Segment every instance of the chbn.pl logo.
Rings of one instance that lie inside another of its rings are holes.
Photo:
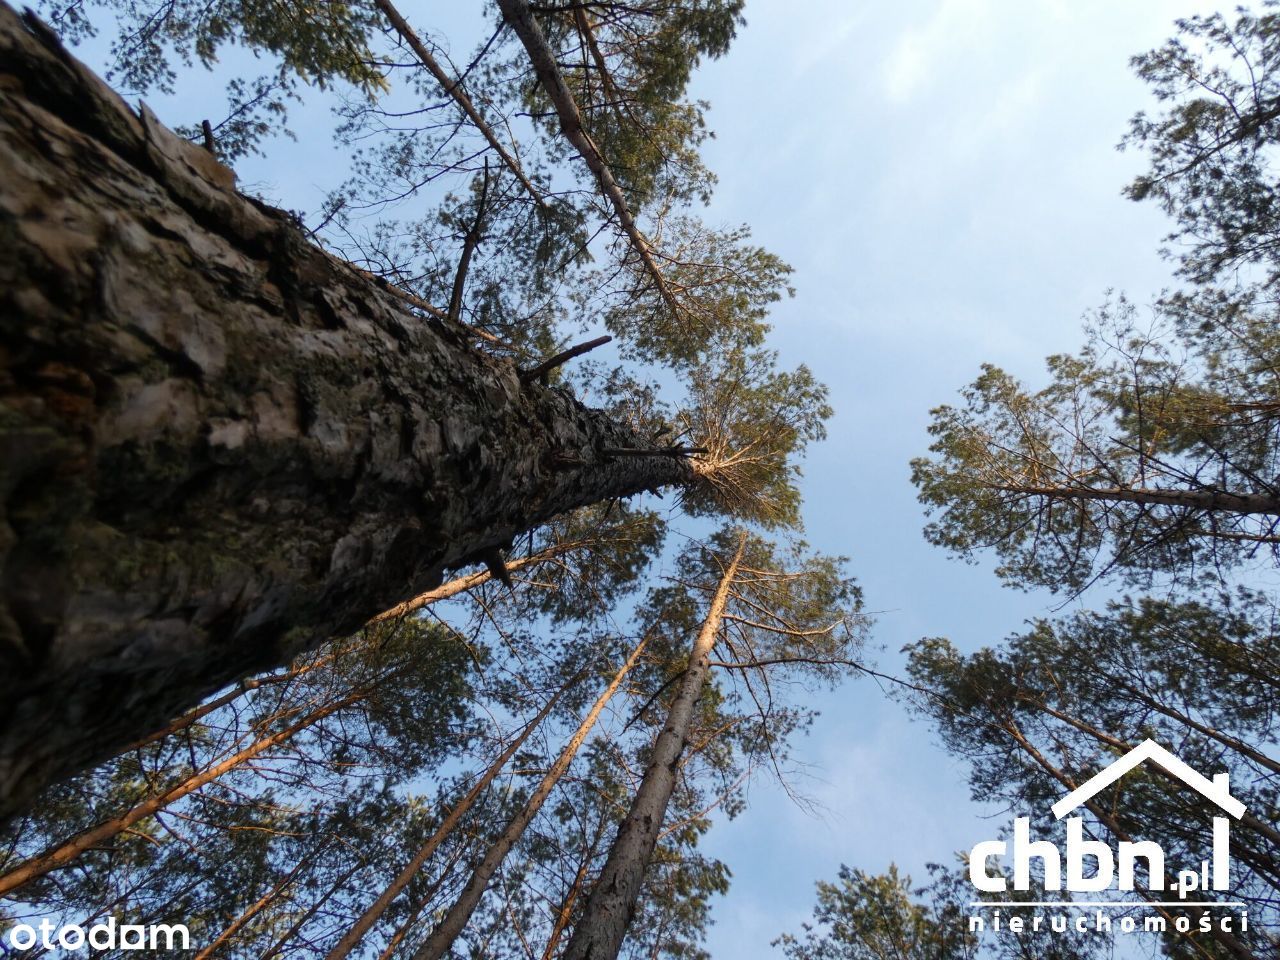
[[[1230,794],[1228,775],[1222,772],[1209,780],[1155,742],[1147,740],[1055,803],[1051,809],[1056,819],[1065,819],[1066,837],[1065,851],[1052,841],[1031,839],[1029,817],[1015,817],[1012,841],[988,840],[974,845],[969,858],[969,877],[975,888],[984,893],[1008,893],[1008,878],[990,869],[991,860],[999,857],[1012,864],[1012,890],[1030,890],[1033,861],[1039,861],[1039,878],[1046,890],[1091,893],[1113,890],[1132,893],[1140,863],[1146,874],[1148,892],[1175,892],[1179,900],[1143,899],[1076,903],[1094,908],[1183,906],[1242,907],[1240,903],[1224,901],[1188,901],[1187,896],[1197,891],[1226,891],[1229,887],[1229,821],[1244,816],[1245,806]],[[1085,838],[1083,818],[1069,814],[1146,760],[1155,763],[1214,803],[1222,812],[1211,819],[1211,855],[1194,869],[1179,868],[1176,879],[1169,885],[1165,851],[1154,841],[1119,841],[1115,849],[1103,841]],[[1112,918],[1099,909],[1092,925],[1086,916],[1012,916],[1002,920],[1000,907],[1070,907],[1070,901],[978,900],[970,905],[993,911],[968,917],[970,931],[1009,929],[1013,933],[1094,929],[1099,932],[1113,930]],[[1168,927],[1188,933],[1194,920],[1183,913],[1171,918],[1165,910],[1143,920],[1141,930],[1161,933]],[[1194,924],[1204,933],[1216,926],[1223,931],[1248,930],[1247,912],[1240,909],[1238,917],[1201,915]],[[1119,918],[1115,928],[1128,933],[1140,927],[1133,916]]]

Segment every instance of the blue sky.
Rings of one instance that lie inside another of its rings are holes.
[[[1080,317],[1115,288],[1146,304],[1171,278],[1156,250],[1169,225],[1156,207],[1124,200],[1119,190],[1141,167],[1141,156],[1115,150],[1132,113],[1150,103],[1127,60],[1172,35],[1174,18],[1215,9],[1208,3],[917,1],[888,4],[811,0],[803,5],[758,0],[747,4],[748,25],[726,58],[701,69],[694,92],[713,103],[708,163],[721,179],[710,219],[751,223],[758,239],[794,265],[797,296],[777,309],[775,341],[790,362],[806,361],[831,388],[835,415],[828,440],[809,454],[804,492],[809,540],[822,551],[847,554],[879,621],[874,636],[890,669],[903,645],[925,636],[947,636],[966,650],[997,642],[1029,618],[1052,613],[1056,598],[1002,589],[987,565],[967,567],[924,542],[907,463],[927,450],[928,409],[949,400],[988,361],[1033,380],[1043,373],[1043,357],[1080,346]],[[929,731],[864,680],[823,699],[823,717],[798,753],[814,766],[803,790],[825,809],[820,817],[809,816],[768,783],[757,784],[747,813],[711,832],[707,848],[733,865],[733,890],[717,908],[710,949],[718,960],[779,956],[768,943],[810,915],[815,878],[833,879],[840,863],[879,873],[893,861],[913,875],[995,833],[991,810],[969,801],[965,769],[934,744]]]
[[[708,220],[752,225],[757,240],[793,264],[797,297],[778,306],[774,342],[789,363],[806,362],[831,389],[835,415],[828,440],[809,454],[804,485],[808,538],[821,551],[848,555],[878,621],[874,636],[887,670],[899,665],[898,648],[924,636],[948,636],[966,651],[994,642],[1056,606],[1052,597],[1003,590],[986,565],[966,566],[924,543],[907,462],[927,449],[928,409],[953,398],[987,361],[1034,380],[1046,355],[1080,345],[1080,317],[1115,287],[1143,304],[1170,281],[1168,267],[1155,253],[1167,225],[1157,208],[1121,199],[1120,189],[1142,165],[1140,156],[1115,151],[1132,113],[1148,103],[1127,59],[1171,36],[1173,18],[1214,8],[1209,4],[1100,0],[906,0],[893,4],[831,0],[748,0],[746,26],[726,58],[703,66],[693,92],[713,104],[707,161],[721,180]],[[823,719],[797,752],[810,774],[795,785],[821,808],[820,816],[803,811],[767,780],[755,785],[748,811],[711,831],[706,847],[734,869],[733,890],[716,907],[710,946],[717,960],[776,957],[768,942],[809,916],[815,879],[832,878],[841,862],[879,873],[892,861],[919,879],[926,861],[946,859],[996,831],[968,796],[964,771],[871,682],[861,681],[822,698]],[[290,207],[314,211],[342,158],[328,143],[331,120],[323,110],[296,112],[297,143],[282,142],[240,169],[243,183]],[[439,4],[400,3],[409,21],[439,27]],[[470,49],[470,34],[451,45],[456,53]]]

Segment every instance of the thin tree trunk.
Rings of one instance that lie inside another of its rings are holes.
[[[358,872],[366,867],[366,863],[358,862],[335,881],[324,895],[316,898],[311,904],[272,946],[261,955],[257,960],[271,960],[282,953],[285,948],[298,933],[333,896]]]
[[[220,696],[186,713],[150,734],[126,746],[120,753],[127,753],[190,727],[207,715],[235,701],[248,692],[266,686],[287,683],[333,662],[337,654],[331,653],[322,657],[316,657],[283,673],[253,678],[246,678]],[[369,626],[404,617],[436,602],[451,598],[482,585],[492,579],[492,574],[486,569],[454,579],[380,613],[369,621]],[[555,545],[536,554],[507,562],[507,570],[514,571],[544,561],[570,549],[575,545]],[[348,640],[340,642],[346,644],[357,642]]]
[[[90,828],[26,861],[0,877],[0,895],[8,894],[29,882],[67,864],[84,852],[110,839],[139,821],[156,813],[267,750],[290,739],[298,733],[341,709],[363,700],[382,683],[395,677],[394,670],[354,693],[325,705],[283,730],[259,740],[228,758],[188,778],[179,784],[136,805],[125,813]]]
[[[1124,753],[1134,749],[1130,744],[1070,715],[1050,707],[1042,701],[1023,696],[1023,702],[1027,703],[1081,732]],[[1237,848],[1249,854],[1258,872],[1270,874],[1266,881],[1274,888],[1280,891],[1280,874],[1274,861],[1261,862],[1257,854],[1239,840],[1238,836],[1233,836],[1230,844],[1233,849]],[[1258,833],[1274,848],[1280,846],[1280,832],[1246,811],[1240,819],[1241,825]],[[1157,773],[1176,787],[1181,783],[1174,774],[1162,767],[1156,766]],[[1228,739],[1218,741],[1229,747],[1237,749]],[[1189,722],[1189,718],[1178,716],[1185,722]]]
[[[1211,728],[1198,724],[1191,718],[1140,697],[1149,707],[1212,737],[1225,747],[1236,750],[1249,759],[1253,759],[1274,770],[1272,761],[1236,739],[1219,733]],[[1074,728],[1125,753],[1133,749],[1132,745],[1066,713],[1056,710],[1040,700],[1023,696],[1023,701]],[[1241,818],[1242,824],[1262,834],[1272,845],[1280,847],[1280,831],[1261,821],[1247,811]],[[1172,783],[1177,784],[1178,778],[1162,767],[1156,766],[1159,773]],[[1120,686],[1136,694],[1136,690],[1120,681],[1114,681]]]
[[[479,112],[461,85],[461,79],[453,79],[442,68],[390,0],[375,0],[376,7],[387,17],[393,28],[442,87],[445,94],[450,96],[481,133],[500,158],[540,207],[546,208],[546,201],[529,180],[518,161],[501,142],[491,127]]]
[[[522,809],[490,847],[473,871],[471,878],[456,901],[427,940],[414,955],[414,960],[440,960],[465,928],[488,885],[510,851],[522,836],[556,785],[566,772],[604,709],[635,665],[647,644],[647,635],[637,645],[612,680],[600,694],[554,763],[541,780]]]
[[[255,917],[278,898],[283,891],[291,884],[300,870],[312,860],[313,854],[302,859],[292,870],[267,892],[244,911],[209,944],[194,956],[192,960],[207,960],[216,955],[219,949],[228,942]]]
[[[235,701],[249,692],[264,687],[288,683],[331,663],[336,655],[329,655],[312,659],[283,673],[244,679],[222,695],[176,718],[163,727],[125,747],[119,754],[128,753],[177,733],[194,725],[206,716]]]
[[[450,598],[489,582],[493,577],[491,570],[486,569],[457,578],[383,611],[369,621],[371,625],[406,616],[436,602]],[[546,561],[572,549],[574,545],[562,545],[556,544],[533,555],[506,561],[505,567],[509,573]]]
[[[635,911],[645,871],[651,860],[676,781],[680,759],[687,742],[695,706],[701,695],[710,669],[709,661],[747,540],[743,533],[734,556],[722,575],[705,619],[690,652],[689,661],[664,726],[655,742],[651,759],[630,810],[622,824],[599,877],[595,883],[581,919],[566,948],[563,960],[615,960]]]
[[[438,892],[444,881],[462,855],[464,848],[460,845],[454,855],[438,874],[435,880],[413,906],[405,920],[401,923],[378,956],[378,960],[390,960],[398,947],[418,920],[424,910]]]
[[[488,768],[482,776],[446,816],[437,829],[408,862],[392,882],[330,951],[325,960],[341,960],[349,955],[360,943],[366,933],[375,924],[395,898],[403,891],[444,840],[449,836],[477,799],[500,773],[510,758],[546,718],[565,691],[581,678],[580,673],[553,695],[539,712]]]
[[[1092,500],[1181,507],[1199,510],[1244,514],[1280,515],[1280,497],[1268,494],[1239,493],[1209,490],[1188,490],[1153,488],[1130,488],[1126,487],[1102,488],[1070,486],[994,485],[992,489],[1031,496],[1039,496],[1056,500]],[[1211,531],[1205,531],[1205,536],[1217,536]]]
[[[542,956],[542,960],[553,960],[562,937],[569,924],[575,904],[583,888],[600,843],[603,838],[607,820],[603,815],[597,829],[590,843],[584,852],[582,861],[556,915],[555,922]]]
[[[1233,750],[1274,774],[1280,774],[1280,763],[1245,742],[1198,721],[1189,715],[1155,699],[1125,680],[1112,677],[1112,681],[1124,691],[1148,707],[1167,717],[1183,724]],[[1280,833],[1272,838],[1272,842],[1280,846]]]
[[[385,287],[309,243],[291,216],[239,196],[230,170],[165,128],[145,108],[140,117],[59,45],[49,30],[0,3],[0,556],[0,819],[21,810],[43,785],[102,761],[243,676],[275,668],[332,637],[349,635],[384,610],[441,584],[444,572],[506,545],[520,533],[576,507],[696,479],[689,462],[678,456],[607,458],[600,449],[645,446],[631,430],[558,390],[522,381],[510,361],[485,355],[458,325],[414,314]]]
[[[657,290],[675,319],[684,315],[680,304],[654,258],[652,245],[640,230],[623,192],[605,158],[583,125],[580,111],[557,65],[556,57],[526,0],[498,0],[498,5],[507,24],[511,27],[526,49],[538,80],[557,113],[563,135],[577,151],[599,182],[601,190],[609,201],[632,248],[655,284]]]

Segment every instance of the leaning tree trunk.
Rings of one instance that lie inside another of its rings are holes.
[[[413,955],[413,960],[440,960],[448,953],[472,917],[490,883],[510,852],[523,835],[571,764],[603,711],[637,662],[648,641],[647,635],[639,641],[610,682],[600,694],[556,760],[543,777],[520,811],[490,846],[475,867],[464,889],[427,939]]]
[[[601,450],[641,446],[631,432],[561,391],[526,381],[510,363],[481,354],[459,324],[417,316],[386,288],[308,243],[293,218],[236,194],[231,172],[163,127],[144,106],[139,116],[61,48],[45,27],[0,3],[0,818],[21,808],[41,786],[99,760],[245,674],[278,665],[326,638],[351,632],[382,611],[441,583],[442,572],[507,544],[516,534],[571,508],[693,478],[689,464],[673,456],[608,457]]]
[[[710,668],[710,659],[746,543],[744,534],[716,589],[707,614],[690,651],[689,661],[670,707],[664,727],[656,739],[641,785],[610,849],[609,855],[592,889],[579,924],[575,927],[562,960],[616,960],[635,911],[646,869],[651,861],[675,785],[696,705],[702,693]]]
[[[403,892],[436,852],[442,842],[450,836],[477,800],[497,778],[511,758],[548,716],[563,695],[584,676],[579,673],[558,690],[535,716],[505,748],[467,792],[450,810],[430,837],[415,853],[392,881],[339,940],[326,956],[325,960],[344,960],[354,949],[358,948],[364,936],[383,915],[395,899]]]

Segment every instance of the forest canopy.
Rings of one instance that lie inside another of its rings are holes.
[[[7,930],[50,916],[84,928],[107,916],[186,926],[198,957],[702,956],[710,899],[727,888],[729,867],[698,849],[713,818],[739,815],[755,780],[792,776],[794,743],[817,715],[805,696],[857,672],[868,619],[844,558],[820,554],[801,539],[800,462],[832,413],[825,388],[804,365],[785,366],[767,342],[770,308],[789,293],[789,267],[740,227],[700,220],[715,181],[701,160],[706,106],[685,94],[697,63],[724,55],[742,21],[741,2],[551,5],[505,0],[484,9],[485,36],[464,61],[449,57],[443,37],[379,0],[370,5],[55,3],[22,17],[0,9],[5,98],[0,176],[6,209],[21,210],[5,292],[4,351],[15,393],[5,438],[48,438],[5,467],[6,569],[3,622],[12,670],[2,697],[5,842],[0,874]],[[313,100],[334,107],[349,165],[317,213],[288,212],[236,187],[234,165],[262,150]],[[175,92],[205,70],[225,81],[226,113],[178,118],[176,135],[146,107],[134,111],[66,50],[99,34],[108,39],[111,83],[131,95]],[[64,248],[93,251],[68,269]]]
[[[1276,6],[1177,21],[1177,35],[1131,64],[1154,98],[1122,143],[1145,167],[1124,193],[1168,215],[1169,290],[1107,294],[1041,374],[989,364],[932,418],[911,473],[931,545],[1061,604],[976,646],[958,637],[923,636],[874,665],[873,622],[845,551],[878,563],[874,543],[832,553],[807,539],[802,466],[835,414],[831,391],[814,372],[824,317],[784,343],[772,327],[796,281],[766,232],[712,217],[709,105],[694,94],[697,69],[732,54],[746,17],[742,0],[503,1],[432,12],[379,0],[302,5],[243,0],[43,0],[34,14],[0,5],[0,764],[0,937],[40,922],[183,924],[197,958],[706,958],[714,902],[728,890],[734,865],[704,842],[714,826],[745,814],[763,782],[805,809],[803,744],[829,691],[869,674],[960,764],[976,802],[1059,842],[1068,830],[1050,804],[1147,740],[1228,781],[1248,812],[1231,826],[1229,886],[1204,903],[1139,903],[1171,923],[1152,949],[1175,959],[1273,956],[1277,922],[1276,573],[1280,496],[1274,150],[1280,131]],[[965,852],[941,849],[914,881],[897,864],[852,864],[818,883],[814,920],[774,943],[778,956],[861,960],[1114,956],[1114,941],[1082,931],[1041,943],[975,930]],[[1158,840],[1169,877],[1203,861],[1207,805],[1157,768],[1141,768],[1081,807],[1092,841]],[[340,156],[312,209],[292,210],[242,172],[324,125]],[[1083,907],[1036,875],[1007,913]],[[1248,929],[1200,924],[1228,904],[1251,912]]]

